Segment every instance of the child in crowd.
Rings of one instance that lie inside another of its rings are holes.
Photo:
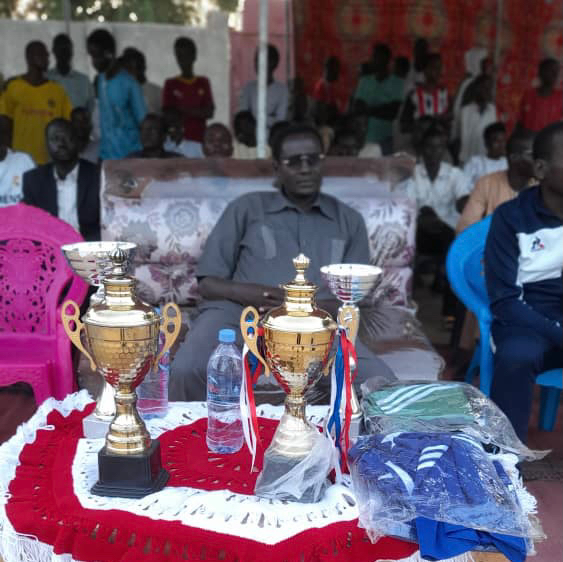
[[[486,149],[486,155],[474,155],[466,162],[463,169],[470,185],[471,189],[482,176],[507,169],[508,165],[506,157],[506,128],[504,124],[500,122],[495,122],[486,127],[483,134],[484,142]]]
[[[234,132],[233,153],[233,158],[238,159],[257,159],[256,122],[251,112],[247,110],[244,111],[240,111],[235,115],[233,123]],[[270,147],[266,145],[266,157],[270,158]],[[276,124],[271,129],[273,130],[276,128]]]
[[[497,114],[495,105],[492,101],[492,94],[493,82],[491,77],[486,75],[481,75],[473,81],[474,97],[472,102],[462,107],[460,113],[459,126],[460,128],[459,133],[460,143],[460,149],[459,158],[462,163],[468,162],[471,157],[477,155],[484,156],[487,152],[484,140],[484,131],[487,126],[497,121]]]
[[[491,329],[494,371],[490,396],[509,418],[519,438],[526,442],[536,376],[544,371],[563,367],[563,181],[563,123],[553,123],[538,133],[533,144],[534,169],[540,185],[522,191],[518,197],[503,204],[494,212],[485,248],[485,275],[493,320]]]
[[[213,123],[206,128],[203,139],[203,152],[206,157],[217,157],[230,158],[233,154],[233,141],[231,133],[227,127],[220,123]]]
[[[165,150],[178,153],[187,158],[203,158],[204,156],[201,143],[184,139],[184,125],[181,112],[175,108],[166,108],[163,115],[167,129],[167,134],[164,146]]]
[[[134,152],[128,155],[128,158],[170,158],[183,157],[178,153],[169,151],[164,148],[164,144],[166,139],[167,129],[166,123],[160,115],[150,113],[142,120],[140,128],[140,134],[142,150]]]

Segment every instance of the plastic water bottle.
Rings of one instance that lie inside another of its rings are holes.
[[[218,453],[234,453],[242,447],[243,439],[243,434],[240,410],[240,391],[242,380],[242,359],[239,351],[235,344],[235,332],[231,329],[221,329],[219,333],[219,344],[209,359],[207,370],[207,390],[208,424],[206,441],[210,451]]]

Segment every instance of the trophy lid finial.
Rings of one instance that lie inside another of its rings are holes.
[[[126,274],[126,268],[127,256],[125,252],[118,246],[111,252],[110,256],[112,263],[113,267],[112,274],[114,275],[121,276]]]
[[[296,270],[297,274],[294,280],[295,283],[306,283],[307,281],[305,277],[305,273],[308,268],[310,263],[310,259],[301,252],[297,257],[293,258],[293,263]]]

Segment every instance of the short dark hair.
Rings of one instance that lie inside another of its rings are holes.
[[[271,44],[267,44],[267,64],[269,65],[271,60],[274,70],[276,69],[279,63],[280,57],[277,47]],[[259,47],[257,47],[255,51],[255,59],[256,61],[259,54]]]
[[[392,56],[392,52],[390,47],[386,44],[381,42],[374,44],[372,51],[372,58],[377,53],[378,53],[386,57],[390,60]]]
[[[74,129],[72,126],[71,122],[67,119],[61,117],[57,117],[57,118],[52,119],[47,125],[45,129],[45,134],[47,134],[50,128],[54,126],[59,125],[69,129],[68,130],[74,135]]]
[[[120,58],[124,61],[135,60],[137,59],[145,61],[145,57],[143,53],[135,47],[129,46],[124,49]]]
[[[32,50],[40,46],[44,47],[46,51],[47,49],[45,45],[42,41],[37,40],[33,40],[29,42],[28,42],[25,48],[25,58],[28,59],[31,55]]]
[[[72,120],[77,114],[84,113],[91,117],[90,112],[87,107],[82,106],[78,106],[73,108],[70,115],[70,119]]]
[[[511,134],[507,141],[506,149],[507,155],[511,155],[520,152],[520,148],[523,143],[532,141],[535,137],[535,133],[528,130],[518,130]]]
[[[272,157],[279,162],[281,154],[281,149],[284,141],[290,136],[303,135],[309,135],[313,137],[318,141],[321,152],[323,151],[323,145],[321,137],[317,129],[314,127],[305,123],[288,123],[285,127],[281,127],[278,131],[276,131],[272,139],[271,144]]]
[[[99,47],[104,51],[108,51],[115,55],[116,51],[116,42],[114,36],[110,32],[105,29],[96,29],[88,35],[87,40],[87,44],[95,45]]]
[[[395,70],[404,73],[405,75],[409,73],[410,67],[410,60],[405,56],[399,56],[395,58],[394,62],[394,66]]]
[[[197,47],[194,41],[190,38],[186,36],[181,36],[176,39],[174,43],[174,50],[183,49],[191,49],[193,53],[194,58],[198,57],[197,56]]]
[[[563,122],[555,122],[540,130],[535,137],[533,144],[533,158],[547,160],[551,158],[553,145],[553,138],[558,135],[563,134]]]
[[[425,69],[435,62],[437,61],[441,62],[442,58],[440,53],[437,52],[427,53],[424,63],[424,69]]]
[[[539,63],[538,67],[538,71],[540,74],[544,72],[548,69],[549,66],[555,65],[559,66],[559,61],[552,57],[547,57],[543,59]]]
[[[147,113],[141,122],[141,127],[144,122],[151,120],[152,121],[156,121],[159,123],[161,130],[162,134],[166,134],[168,128],[165,120],[160,114],[154,113]]]
[[[421,143],[426,143],[429,139],[437,137],[444,137],[447,139],[448,135],[447,131],[443,125],[434,119],[430,125],[423,133],[421,137]]]
[[[491,142],[494,135],[501,133],[506,133],[506,127],[503,122],[498,121],[491,124],[486,127],[483,133],[484,140],[486,145],[487,145]]]
[[[53,39],[52,44],[52,48],[54,48],[59,45],[71,45],[71,47],[73,43],[69,35],[65,33],[58,33]]]
[[[255,121],[254,117],[251,111],[247,110],[243,110],[236,113],[233,120],[233,127],[236,132],[240,126],[240,123],[245,120],[247,120],[255,122]]]

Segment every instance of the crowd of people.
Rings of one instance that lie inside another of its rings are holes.
[[[348,101],[338,97],[341,62],[337,56],[329,56],[309,98],[305,96],[301,80],[294,79],[291,90],[275,78],[280,52],[268,45],[266,112],[269,148],[280,189],[279,198],[247,195],[231,204],[211,234],[197,271],[204,305],[185,347],[177,355],[191,357],[172,373],[171,392],[176,399],[203,399],[206,355],[200,351],[214,339],[210,332],[230,323],[237,326],[241,306],[252,304],[264,309],[281,301],[275,284],[291,277],[286,266],[306,242],[309,254],[332,262],[349,258],[368,261],[366,231],[360,216],[332,198],[319,195],[323,155],[371,158],[409,151],[417,161],[412,176],[400,187],[418,205],[417,252],[432,256],[437,265],[435,287],[444,291],[443,317],[450,322],[459,306],[444,281],[443,262],[455,235],[501,206],[492,223],[486,262],[493,312],[497,367],[504,372],[493,381],[493,396],[510,416],[524,439],[533,378],[562,351],[561,288],[563,216],[563,92],[558,88],[559,62],[548,58],[539,63],[537,85],[524,93],[518,116],[505,115],[493,102],[494,69],[486,50],[475,48],[466,52],[466,75],[453,96],[443,84],[441,54],[431,51],[426,39],[415,41],[412,62],[381,43],[374,45],[372,59],[359,66],[357,86]],[[0,206],[22,201],[42,208],[77,228],[87,241],[100,239],[100,165],[104,160],[128,158],[256,158],[257,80],[249,81],[242,89],[231,126],[213,121],[215,106],[210,79],[194,73],[198,46],[188,37],[178,37],[172,45],[180,74],[166,80],[162,87],[147,80],[145,55],[135,47],[126,47],[118,57],[116,41],[109,31],[99,28],[88,35],[86,47],[96,74],[94,81],[72,67],[73,43],[68,35],[58,34],[51,43],[55,64],[50,68],[48,47],[40,41],[30,41],[25,52],[27,68],[24,74],[8,79],[0,96]],[[507,388],[512,385],[508,373],[527,384],[525,399],[516,400]],[[528,337],[531,329],[538,335],[533,346],[517,345],[518,337]],[[378,361],[359,345],[359,361]],[[516,347],[519,353],[518,372],[509,365]],[[261,245],[254,253],[245,241],[251,238]],[[517,122],[510,134],[505,123]],[[378,372],[388,373],[385,365],[378,364]],[[256,237],[245,234],[257,228]]]

